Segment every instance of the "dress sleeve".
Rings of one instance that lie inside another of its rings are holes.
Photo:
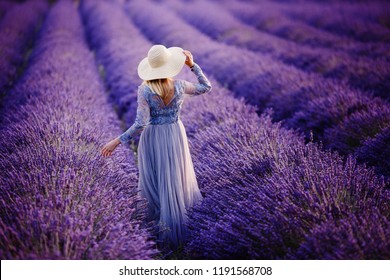
[[[145,127],[149,124],[150,120],[150,110],[149,105],[143,94],[143,87],[139,85],[138,89],[137,98],[137,113],[136,118],[134,124],[118,137],[119,140],[122,144],[127,143],[133,138],[141,133]]]
[[[194,72],[198,80],[198,83],[193,83],[186,81],[184,81],[184,93],[190,95],[194,96],[203,94],[208,92],[212,89],[210,81],[207,78],[202,71],[198,64],[194,63],[193,67],[192,67],[191,71]]]

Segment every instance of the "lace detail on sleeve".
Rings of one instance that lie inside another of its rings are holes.
[[[204,74],[198,64],[194,63],[194,68],[190,71],[193,71],[197,77],[198,81],[198,83],[192,83],[187,81],[183,81],[184,83],[184,93],[190,95],[194,96],[206,93],[210,91],[211,91],[212,87],[210,82]]]
[[[137,113],[135,121],[133,125],[122,134],[119,137],[120,142],[123,143],[127,143],[133,138],[141,133],[145,127],[149,124],[150,120],[150,110],[149,105],[143,94],[143,91],[144,87],[140,86],[138,87],[137,100]]]

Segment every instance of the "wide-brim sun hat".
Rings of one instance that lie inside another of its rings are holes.
[[[173,47],[167,48],[163,45],[153,45],[148,52],[148,56],[141,60],[138,66],[138,74],[141,79],[146,80],[152,80],[157,79],[168,78],[173,77],[179,73],[183,67],[185,63],[186,57],[183,52],[183,49],[179,47]]]

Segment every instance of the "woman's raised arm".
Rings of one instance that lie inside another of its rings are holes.
[[[198,64],[194,63],[193,64],[192,68],[191,66],[191,71],[194,72],[198,80],[198,83],[194,83],[186,81],[182,81],[184,82],[184,93],[190,95],[200,95],[208,92],[212,89],[210,81],[207,78]]]
[[[192,83],[187,81],[183,81],[184,85],[184,93],[190,95],[198,95],[203,94],[212,90],[211,84],[203,72],[199,65],[194,62],[193,57],[190,51],[184,49],[183,53],[184,53],[186,57],[185,64],[190,67],[191,71],[194,72],[198,80],[198,83]]]

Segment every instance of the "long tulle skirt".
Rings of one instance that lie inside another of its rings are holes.
[[[161,242],[171,248],[177,248],[186,238],[187,209],[202,201],[203,198],[199,190],[189,149],[185,128],[180,118],[178,121],[170,124],[152,125],[148,125],[143,131],[140,137],[138,148],[139,182],[138,186],[141,195],[147,199],[148,205],[149,218],[157,223],[159,228],[158,239]]]

